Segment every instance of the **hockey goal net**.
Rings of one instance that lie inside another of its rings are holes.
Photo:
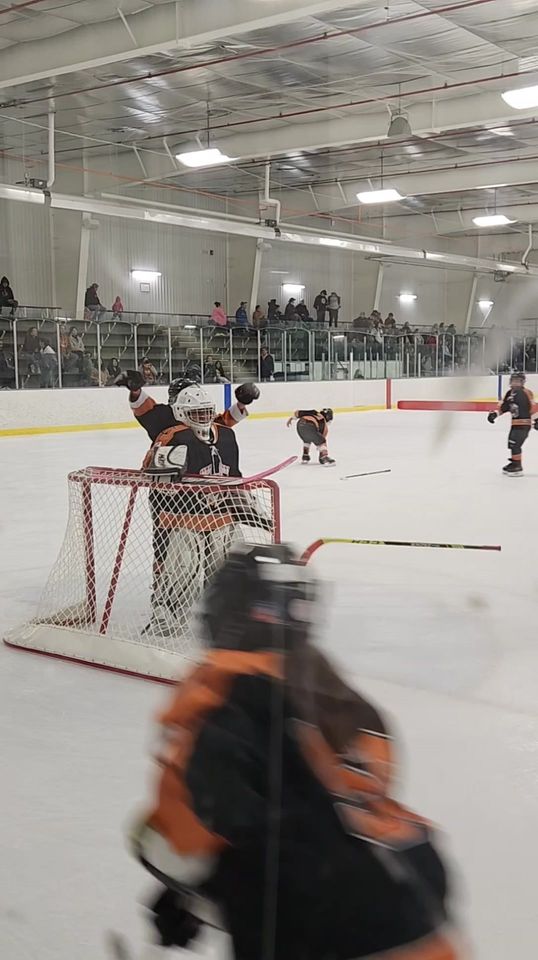
[[[198,479],[174,483],[157,481],[138,471],[90,467],[68,475],[69,515],[64,542],[47,582],[35,618],[5,638],[9,645],[148,677],[173,680],[201,653],[193,616],[204,586],[236,542],[267,543],[280,541],[279,489],[275,482],[267,479],[236,481]]]

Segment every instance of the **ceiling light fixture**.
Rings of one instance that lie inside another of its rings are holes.
[[[150,282],[156,280],[162,276],[161,272],[138,269],[131,269],[131,275],[133,279],[143,282]]]
[[[472,218],[472,222],[479,227],[489,227],[507,225],[516,221],[511,220],[503,214],[492,214],[490,215],[483,215]]]
[[[347,247],[347,241],[338,238],[326,237],[320,237],[318,242],[322,245],[336,247]]]
[[[515,133],[508,127],[495,127],[493,128],[489,128],[489,132],[496,134],[497,136],[508,137],[514,137]]]
[[[410,304],[417,300],[417,295],[412,293],[400,293],[398,298],[401,304]]]
[[[208,148],[176,154],[176,159],[186,166],[192,168],[202,168],[232,162],[233,158],[229,157],[221,152],[219,148]]]
[[[357,193],[357,197],[360,202],[366,204],[379,204],[399,201],[405,199],[396,189],[390,188],[366,191]]]
[[[492,308],[494,304],[494,300],[484,298],[478,300],[478,305],[480,309],[484,310],[488,310]]]
[[[526,109],[538,106],[538,85],[505,91],[501,95],[502,99],[511,107],[515,109]]]
[[[303,294],[304,288],[304,284],[292,283],[284,283],[282,286],[282,291],[290,298],[294,299]]]

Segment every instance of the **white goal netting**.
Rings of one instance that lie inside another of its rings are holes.
[[[256,543],[279,542],[280,536],[279,490],[272,480],[228,481],[221,478],[174,483],[157,481],[138,471],[91,467],[69,474],[69,518],[62,548],[50,575],[35,618],[5,639],[11,645],[151,677],[172,678],[178,675],[187,662],[197,659],[200,650],[193,624],[193,612],[205,585],[234,543],[241,541]]]

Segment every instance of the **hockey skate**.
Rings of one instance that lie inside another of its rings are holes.
[[[331,466],[335,465],[335,460],[327,455],[324,455],[319,457],[319,461],[320,465],[325,466]]]
[[[147,624],[142,631],[142,636],[145,638],[155,637],[160,638],[172,637],[178,634],[179,630],[179,624],[177,618],[171,609],[164,604],[156,604],[153,608],[151,619]]]
[[[508,464],[503,468],[503,473],[508,476],[521,476],[523,473],[523,469],[520,463],[516,461],[510,460]]]
[[[302,464],[305,464],[310,463],[311,459],[310,454],[307,454],[303,453],[301,461]]]

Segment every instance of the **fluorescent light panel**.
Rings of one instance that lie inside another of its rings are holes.
[[[474,217],[472,222],[479,227],[489,227],[506,225],[515,222],[506,217],[504,214],[494,214],[490,215],[485,215]]]
[[[296,298],[302,295],[305,288],[304,285],[295,283],[284,283],[282,286],[283,293],[284,293],[290,298]]]
[[[483,298],[482,298],[478,300],[478,305],[480,308],[485,310],[490,308],[494,305],[494,301],[489,299]]]
[[[399,299],[401,303],[406,303],[410,304],[417,300],[417,295],[410,293],[399,293]]]
[[[366,204],[379,204],[399,201],[405,198],[399,194],[398,190],[391,188],[384,189],[366,191],[357,193],[357,197],[360,202]]]
[[[515,109],[526,109],[538,106],[538,86],[533,86],[510,90],[506,91],[501,94],[503,100],[511,107]]]
[[[143,282],[150,282],[156,280],[162,276],[161,272],[138,269],[131,269],[131,275],[133,279]]]
[[[176,154],[176,158],[185,166],[193,168],[202,168],[231,162],[233,158],[228,157],[217,148],[206,149]]]

